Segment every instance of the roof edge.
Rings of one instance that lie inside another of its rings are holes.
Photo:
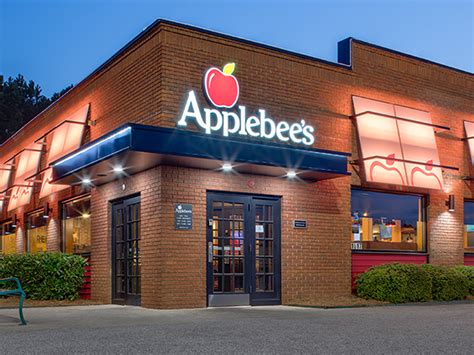
[[[454,71],[462,74],[466,74],[470,76],[474,76],[474,72],[471,72],[450,66],[437,62],[413,55],[392,49],[360,40],[353,37],[348,37],[338,42],[338,61],[350,65],[352,64],[352,43],[357,43],[369,47],[387,52],[404,57],[423,62],[424,63],[437,66],[445,69]]]

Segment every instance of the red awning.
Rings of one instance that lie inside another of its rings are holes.
[[[443,189],[443,177],[430,113],[389,103],[354,96],[353,101],[363,161],[367,181],[419,187],[434,189]]]
[[[81,146],[82,139],[90,105],[87,104],[66,119],[65,122],[53,130],[53,135],[49,149],[47,165],[48,164],[77,149]],[[52,169],[50,167],[44,171],[43,180],[39,197],[42,198],[55,192],[60,191],[69,187],[69,185],[65,185],[51,184],[52,176]],[[78,122],[78,124],[72,123],[74,122]]]

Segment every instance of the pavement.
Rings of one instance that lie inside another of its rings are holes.
[[[25,316],[30,323],[26,326],[18,326],[17,310],[13,309],[0,309],[0,354],[39,353],[43,354],[104,353],[124,354],[171,353],[237,353],[282,354],[305,353],[337,354],[426,353],[472,354],[474,347],[474,303],[451,304],[391,306],[356,308],[326,309],[290,307],[283,306],[215,308],[187,310],[157,310],[114,305],[34,308],[25,309]]]

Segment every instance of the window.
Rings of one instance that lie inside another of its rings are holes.
[[[67,253],[81,254],[90,253],[91,243],[90,203],[90,197],[88,196],[63,203],[62,208],[62,229],[63,251]]]
[[[32,253],[44,252],[47,251],[47,218],[44,214],[44,210],[39,210],[41,211],[34,212],[26,216],[27,242],[27,252]]]
[[[352,214],[352,249],[371,250],[421,251],[424,251],[425,212],[425,204],[423,196],[415,195],[386,193],[357,189],[353,189],[351,194]]]
[[[464,248],[468,251],[474,252],[474,201],[464,201],[464,223],[465,227],[464,234]]]
[[[16,251],[16,226],[14,226],[12,221],[7,221],[9,222],[2,223],[0,229],[0,254],[14,254]]]

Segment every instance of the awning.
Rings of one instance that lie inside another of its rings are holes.
[[[299,179],[320,180],[349,175],[347,169],[349,153],[338,152],[285,145],[274,143],[265,143],[243,139],[230,138],[177,129],[133,124],[127,124],[115,130],[52,163],[53,169],[52,183],[75,185],[89,179],[95,186],[117,179],[121,174],[130,175],[158,165],[169,165],[220,170],[223,163],[231,163],[235,172],[258,174],[272,176],[285,176],[290,170],[296,172]]]

